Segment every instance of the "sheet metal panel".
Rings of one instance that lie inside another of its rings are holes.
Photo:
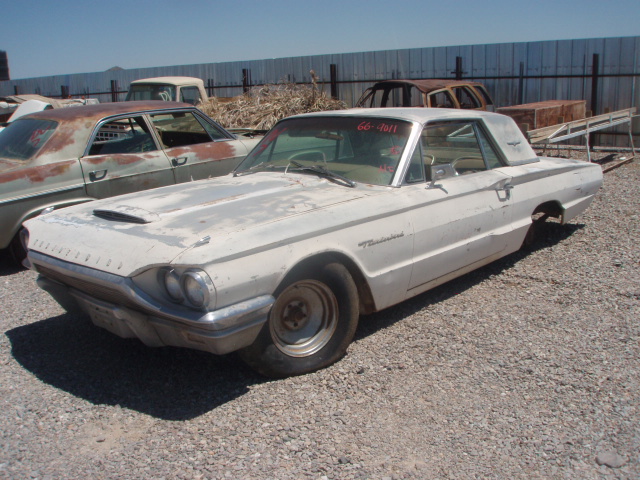
[[[434,47],[433,67],[433,78],[451,78],[450,70],[447,67],[447,47]]]
[[[411,61],[410,51],[405,49],[397,51],[397,74],[398,78],[411,78]]]
[[[422,61],[423,63],[422,49],[410,49],[407,54],[409,58],[410,65],[408,78],[423,78],[423,68]]]
[[[469,62],[469,70],[471,78],[474,79],[486,76],[486,46],[482,45],[475,45],[471,47],[471,58]],[[484,82],[487,86],[488,82]]]
[[[422,49],[422,70],[423,74],[418,78],[437,78],[435,70],[436,58],[436,49],[432,48]]]

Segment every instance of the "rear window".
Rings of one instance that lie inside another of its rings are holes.
[[[56,129],[58,124],[56,121],[25,118],[14,121],[0,133],[0,158],[25,161],[35,156]]]
[[[127,95],[126,101],[138,101],[155,100],[170,101],[175,100],[175,87],[170,85],[150,84],[137,84],[131,86],[130,90]]]

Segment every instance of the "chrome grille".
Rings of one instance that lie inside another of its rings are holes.
[[[102,300],[117,305],[123,306],[134,309],[140,310],[140,306],[133,302],[118,289],[98,284],[65,274],[48,268],[41,265],[36,265],[38,273],[49,279],[67,286],[97,299]]]

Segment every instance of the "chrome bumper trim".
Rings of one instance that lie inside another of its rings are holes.
[[[269,295],[263,295],[209,312],[167,310],[166,307],[154,304],[133,288],[133,284],[129,278],[114,275],[65,262],[31,251],[29,257],[36,270],[48,271],[49,275],[40,274],[37,281],[38,285],[47,292],[67,311],[81,310],[89,315],[93,323],[123,338],[138,338],[148,346],[163,346],[167,345],[197,349],[217,354],[225,354],[249,345],[253,342],[266,321],[275,297]],[[110,292],[100,298],[82,289],[83,284],[95,289],[103,288]],[[60,278],[49,278],[50,274],[58,274]],[[69,285],[58,279],[72,280]]]

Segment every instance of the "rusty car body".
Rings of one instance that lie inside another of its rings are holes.
[[[30,265],[39,273],[38,284],[68,310],[82,309],[95,324],[123,337],[137,337],[150,346],[174,345],[222,354],[237,350],[248,364],[263,374],[276,377],[306,373],[333,363],[346,352],[361,314],[371,313],[388,307],[518,250],[529,236],[535,221],[551,215],[566,223],[587,208],[603,181],[600,166],[575,160],[538,157],[511,118],[493,113],[442,109],[355,109],[299,115],[279,121],[231,175],[103,200],[40,216],[27,222]]]
[[[367,108],[414,107],[470,109],[488,111],[494,111],[493,102],[485,86],[481,83],[464,81],[441,79],[411,80],[404,79],[379,81],[365,91],[357,102],[356,107]]]
[[[229,173],[247,154],[259,139],[245,137],[239,138],[224,129],[190,104],[147,101],[103,104],[48,110],[23,117],[10,124],[0,135],[0,219],[3,227],[0,233],[0,249],[10,247],[18,258],[22,253],[18,233],[23,222],[48,208],[58,208],[96,199]]]

